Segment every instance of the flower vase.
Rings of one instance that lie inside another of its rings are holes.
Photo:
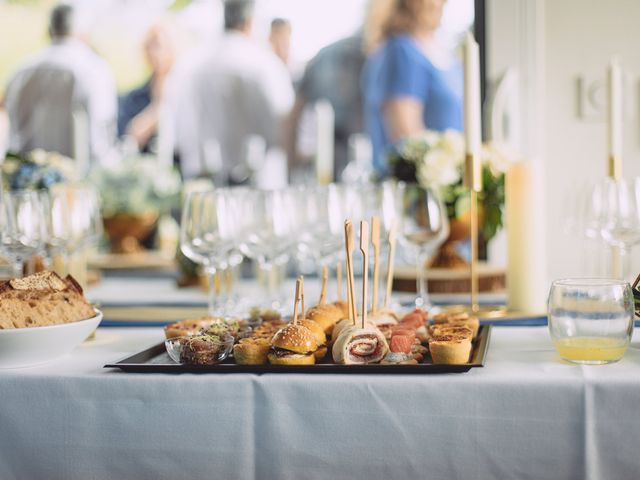
[[[141,243],[152,231],[158,219],[158,213],[149,211],[141,214],[118,213],[103,219],[104,227],[110,243],[112,252],[129,254],[139,252],[143,250]]]

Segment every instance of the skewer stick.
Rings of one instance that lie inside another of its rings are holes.
[[[328,278],[328,267],[324,266],[322,270],[322,284],[319,302],[320,306],[326,303],[327,288]]]
[[[339,261],[336,265],[336,272],[337,294],[337,299],[338,301],[342,301],[342,265]]]
[[[377,216],[373,216],[371,224],[371,241],[374,253],[373,274],[372,311],[374,315],[378,313],[378,299],[379,277],[379,268],[380,246],[380,218]]]
[[[293,320],[293,324],[295,325],[297,324],[298,314],[298,310],[300,301],[300,297],[301,281],[299,277],[296,282],[295,299],[294,303]]]
[[[361,320],[362,324],[361,326],[364,330],[366,321],[367,313],[368,266],[369,258],[369,224],[365,221],[361,221],[360,226],[360,247],[363,257],[363,275],[362,298],[362,311]]]
[[[299,277],[300,283],[300,291],[301,307],[302,319],[306,318],[305,302],[304,297],[304,278],[302,275]]]
[[[350,284],[349,279],[349,273],[348,264],[347,266],[347,271],[346,269],[347,277],[347,297],[348,315],[348,319],[352,322],[350,323],[355,324],[355,320],[353,317],[353,312],[351,306],[351,291],[349,287]]]
[[[351,319],[354,326],[357,318],[357,311],[355,303],[354,279],[353,266],[353,252],[354,248],[353,241],[353,228],[351,220],[347,220],[345,223],[345,241],[347,260],[347,276],[349,299],[348,298]]]
[[[385,295],[384,308],[387,309],[390,307],[390,303],[391,299],[394,269],[394,265],[396,244],[396,234],[395,221],[390,230],[388,239],[389,247],[387,274],[386,294]]]

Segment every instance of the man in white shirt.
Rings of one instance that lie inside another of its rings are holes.
[[[24,152],[37,148],[53,151],[75,158],[85,170],[90,162],[102,161],[114,143],[115,135],[117,104],[117,94],[113,76],[106,62],[90,49],[86,44],[75,38],[74,11],[70,5],[58,5],[52,10],[49,27],[51,44],[28,60],[9,80],[3,103],[9,118],[8,151]]]
[[[249,138],[257,135],[265,139],[267,147],[282,144],[282,132],[283,122],[293,105],[294,93],[289,74],[285,66],[267,46],[258,44],[250,38],[254,5],[254,0],[227,0],[224,7],[225,33],[212,52],[194,67],[187,79],[179,84],[178,101],[174,108],[176,123],[176,141],[183,177],[211,175],[210,151],[218,151],[221,158],[219,176],[223,182],[235,183],[244,180],[241,173],[246,159],[246,145]]]

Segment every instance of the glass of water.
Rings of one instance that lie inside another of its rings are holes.
[[[621,359],[629,346],[634,326],[634,301],[630,285],[624,281],[608,279],[563,279],[552,282],[548,303],[548,314],[550,335],[556,349],[563,359],[579,364],[603,364],[615,362]]]

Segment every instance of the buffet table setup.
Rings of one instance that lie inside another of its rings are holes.
[[[87,296],[105,309],[137,305],[139,320],[104,318],[95,335],[66,356],[35,367],[0,370],[0,426],[0,478],[199,478],[213,475],[217,478],[410,478],[427,475],[439,478],[630,478],[639,466],[633,445],[638,425],[631,400],[640,394],[640,339],[636,333],[622,361],[604,367],[572,364],[561,359],[551,341],[545,318],[532,319],[492,320],[492,332],[483,367],[463,373],[428,374],[184,373],[128,373],[106,366],[164,341],[163,328],[140,321],[142,309],[155,297],[157,305],[206,306],[200,289],[176,289],[171,279],[109,278],[87,292]],[[314,297],[320,289],[320,282],[308,280],[307,292]],[[240,292],[256,291],[254,282],[241,282]],[[450,298],[434,298],[445,304]]]
[[[494,327],[485,366],[463,374],[413,375],[180,374],[130,374],[102,367],[163,340],[161,328],[99,328],[95,338],[78,347],[70,356],[34,368],[0,371],[0,426],[0,478],[13,478],[19,471],[23,478],[254,478],[411,478],[425,475],[452,478],[632,478],[639,467],[634,445],[638,428],[633,399],[640,395],[640,340],[636,334],[624,359],[607,367],[572,365],[561,360],[554,350],[546,327]]]

